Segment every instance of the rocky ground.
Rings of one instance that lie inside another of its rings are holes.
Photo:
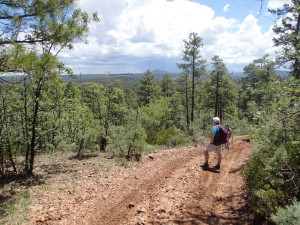
[[[253,217],[247,205],[247,194],[240,172],[251,152],[249,138],[248,136],[234,137],[234,142],[230,150],[223,150],[223,158],[220,170],[211,169],[216,163],[216,155],[210,154],[210,169],[206,171],[202,170],[201,165],[204,161],[203,151],[205,146],[189,147],[155,152],[148,155],[144,155],[142,161],[127,168],[119,167],[111,160],[100,154],[91,155],[87,158],[80,161],[66,158],[52,157],[57,160],[45,166],[41,163],[48,159],[40,157],[36,162],[38,166],[35,171],[37,178],[29,188],[31,201],[24,224],[95,224],[106,225],[170,224],[253,224]]]

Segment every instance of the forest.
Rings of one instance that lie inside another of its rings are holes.
[[[99,21],[97,14],[89,15],[79,9],[73,9],[73,1],[10,1],[0,2],[2,8],[0,17],[1,28],[5,35],[0,36],[1,57],[0,62],[0,73],[23,74],[10,79],[0,78],[0,176],[4,177],[13,174],[34,174],[35,157],[40,154],[51,154],[58,151],[74,152],[74,157],[80,159],[85,153],[95,151],[106,152],[120,160],[121,164],[131,161],[139,161],[142,154],[157,148],[168,148],[193,144],[199,136],[203,144],[211,133],[212,125],[211,117],[217,116],[221,118],[222,124],[230,124],[234,131],[235,135],[250,134],[254,152],[243,170],[243,175],[249,190],[251,207],[258,214],[273,221],[277,224],[296,224],[300,217],[300,148],[298,123],[299,119],[300,75],[300,0],[293,0],[291,4],[271,12],[283,19],[281,26],[274,25],[274,32],[278,34],[278,38],[274,40],[274,45],[282,47],[282,52],[278,53],[276,61],[271,60],[268,55],[263,55],[243,68],[244,76],[238,80],[233,80],[223,60],[217,54],[211,59],[204,59],[201,55],[204,40],[196,33],[191,33],[184,42],[185,49],[181,52],[183,62],[176,65],[183,71],[175,78],[166,73],[160,80],[149,70],[145,71],[141,78],[124,83],[112,78],[108,83],[91,82],[69,81],[62,80],[61,74],[67,73],[72,77],[77,77],[57,57],[63,48],[72,48],[72,42],[76,39],[85,39],[88,31],[88,24]],[[289,77],[280,77],[276,72],[277,67],[285,65],[289,72]],[[28,28],[27,35],[21,34]],[[13,12],[18,12],[17,18]]]

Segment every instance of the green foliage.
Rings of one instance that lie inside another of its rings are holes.
[[[229,124],[229,126],[233,129],[234,135],[234,136],[245,135],[250,134],[254,132],[256,128],[255,124],[249,122],[247,118],[239,119],[234,118],[232,119],[227,119],[223,120],[222,124],[225,125],[225,124]]]
[[[295,200],[294,200],[291,205],[289,205],[283,208],[279,208],[276,213],[271,215],[271,219],[278,225],[287,225],[285,224],[292,225],[296,225],[300,224],[300,202]]]
[[[8,1],[4,1],[0,3],[1,9],[1,13],[0,13],[4,35],[1,36],[0,41],[0,45],[11,44],[9,45],[24,44],[31,44],[35,45],[42,44],[45,49],[53,47],[53,49],[60,49],[66,47],[72,48],[71,42],[76,38],[84,39],[88,30],[88,25],[92,19],[99,22],[99,20],[96,13],[94,13],[92,18],[86,13],[77,8],[74,1],[67,0],[52,0],[50,1],[28,0],[17,1],[11,0]],[[15,35],[21,32],[24,32],[28,35]]]
[[[186,142],[186,137],[184,133],[181,130],[173,128],[168,128],[170,129],[162,130],[161,131],[156,133],[156,142],[155,144],[161,145],[165,145],[169,147],[175,147],[182,144]]]
[[[269,215],[272,213],[276,212],[276,207],[278,207],[278,205],[286,203],[284,201],[285,194],[280,190],[271,188],[267,185],[262,189],[260,189],[254,192],[252,196],[251,203],[252,209],[257,213],[261,215]]]
[[[256,153],[252,156],[243,170],[244,176],[247,182],[248,187],[251,192],[250,204],[253,210],[257,213],[265,216],[269,216],[272,213],[276,212],[276,208],[281,205],[286,203],[287,196],[283,190],[283,181],[277,172],[279,172],[281,167],[279,166],[281,159],[279,156],[281,151],[278,151],[276,156],[272,157],[267,153]],[[277,169],[271,165],[277,165]]]
[[[165,74],[164,75],[160,83],[161,91],[162,91],[162,95],[165,97],[171,97],[175,92],[175,83],[170,76],[171,75]]]
[[[219,59],[217,58],[219,61],[215,63],[221,64],[215,66],[219,66],[213,70],[210,74],[208,79],[204,80],[201,85],[201,88],[199,92],[199,97],[202,101],[202,107],[206,109],[206,111],[210,111],[214,112],[213,116],[219,116],[221,119],[221,121],[231,119],[235,117],[237,113],[238,93],[238,88],[236,84],[232,80],[228,73],[224,63]]]
[[[107,151],[112,153],[114,157],[115,156],[119,158],[125,158],[128,160],[134,160],[138,161],[141,159],[141,155],[144,150],[145,146],[145,141],[146,135],[144,130],[141,126],[140,124],[135,124],[131,123],[124,126],[112,126],[109,131],[108,142]]]
[[[3,32],[0,38],[0,46],[2,46],[0,72],[19,72],[24,74],[23,81],[23,85],[17,86],[17,83],[10,85],[12,89],[17,90],[16,101],[17,103],[14,112],[16,115],[11,124],[10,113],[5,115],[1,120],[0,131],[1,139],[6,135],[6,143],[0,145],[0,154],[3,155],[7,152],[15,172],[12,154],[13,150],[20,149],[25,158],[25,171],[30,174],[33,170],[34,160],[37,151],[42,151],[50,149],[52,152],[57,145],[54,140],[58,133],[58,129],[62,127],[60,125],[62,110],[62,100],[61,91],[55,93],[50,89],[59,87],[59,75],[62,73],[71,73],[70,69],[65,67],[58,59],[58,55],[63,48],[72,48],[72,42],[76,39],[84,40],[86,36],[91,19],[88,14],[77,8],[74,1],[56,0],[46,1],[32,0],[26,0],[18,1],[10,0],[0,2],[1,9],[0,14]],[[15,122],[19,123],[18,138],[14,139],[15,132],[11,132],[16,127]],[[93,21],[99,21],[95,13],[93,17]],[[1,132],[4,124],[6,124],[5,132]],[[1,165],[2,167],[4,158],[1,156]],[[57,104],[54,97],[59,97]],[[4,101],[4,105],[7,106],[8,101]],[[26,33],[26,35],[17,35],[21,33]],[[7,146],[4,151],[3,145]]]
[[[147,105],[141,108],[141,122],[146,130],[150,132],[155,131],[153,132],[158,132],[161,130],[166,129],[172,126],[175,121],[176,114],[170,106],[171,102],[169,98],[161,98],[159,99],[151,102]]]
[[[177,63],[177,66],[183,70],[184,82],[183,80],[184,86],[185,99],[186,127],[189,134],[193,131],[189,127],[191,122],[192,124],[194,120],[195,100],[195,90],[196,86],[195,83],[195,79],[206,73],[206,60],[202,59],[201,60],[200,49],[203,47],[202,38],[198,36],[198,34],[194,32],[189,34],[189,40],[184,40],[184,47],[182,59],[183,59],[184,63]],[[191,93],[189,96],[189,77],[191,74]],[[189,105],[189,99],[191,99],[191,108]],[[189,115],[190,112],[190,117]]]
[[[283,8],[273,9],[269,9],[269,11],[277,16],[277,22],[272,30],[278,35],[273,39],[275,46],[281,46],[281,52],[277,56],[277,60],[279,65],[290,64],[291,73],[294,77],[299,79],[300,69],[300,37],[299,39],[300,33],[300,19],[299,21],[300,15],[300,0],[292,0],[284,4]]]
[[[139,101],[138,101],[140,105],[146,105],[148,104],[156,98],[157,98],[158,94],[158,86],[157,88],[155,77],[153,73],[149,70],[147,70],[144,74],[140,81],[141,83],[138,87],[138,92],[137,90],[138,95]]]
[[[266,158],[266,154],[256,152],[252,155],[248,161],[246,166],[243,169],[243,174],[247,182],[247,185],[250,190],[256,190],[263,189],[266,182],[267,171],[264,168],[264,159]]]
[[[255,115],[255,119],[259,122],[259,126],[251,136],[251,138],[254,142],[256,151],[251,157],[244,169],[244,176],[251,194],[251,203],[254,210],[266,217],[270,217],[270,215],[275,213],[277,208],[290,203],[291,199],[295,198],[299,201],[300,173],[300,137],[298,125],[296,122],[299,115],[299,109],[300,95],[299,93],[300,83],[298,79],[290,78],[282,82],[274,82],[269,85],[267,94],[262,98],[262,102],[266,99],[273,99],[268,104],[264,104],[260,111]]]
[[[253,115],[259,111],[264,107],[272,101],[273,97],[270,93],[269,86],[270,82],[278,81],[279,77],[275,72],[274,68],[275,64],[272,60],[270,60],[268,54],[259,59],[253,60],[253,63],[249,64],[248,66],[244,67],[244,72],[246,76],[240,80],[239,85],[240,83],[239,96],[239,117],[241,118],[246,116],[250,121],[254,120]]]

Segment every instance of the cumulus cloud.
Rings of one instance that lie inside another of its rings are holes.
[[[228,12],[229,10],[230,4],[226,4],[223,8],[223,10],[224,12]]]
[[[287,4],[291,2],[290,0],[270,0],[268,3],[268,8],[274,9],[282,7],[284,4]]]
[[[243,21],[221,17],[216,17],[213,8],[188,0],[176,0],[172,1],[162,0],[103,0],[99,1],[89,0],[79,0],[78,6],[85,11],[90,12],[98,11],[101,22],[90,26],[89,44],[76,43],[74,50],[64,52],[61,56],[63,61],[75,70],[80,70],[87,73],[103,73],[103,71],[110,71],[114,73],[127,72],[142,72],[148,69],[156,69],[155,65],[160,65],[159,69],[163,69],[173,72],[176,68],[176,62],[180,62],[184,46],[183,39],[188,39],[189,32],[197,32],[203,39],[204,46],[201,50],[202,56],[208,60],[217,54],[227,63],[250,63],[254,59],[260,57],[267,52],[272,52],[272,31],[262,33],[261,28],[258,24],[257,18],[252,15],[247,16]],[[228,10],[229,3],[223,8]]]

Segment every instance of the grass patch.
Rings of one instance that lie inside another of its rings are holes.
[[[53,188],[51,183],[50,182],[46,182],[43,186],[43,190],[46,191],[51,191]]]
[[[71,179],[76,179],[78,175],[78,173],[77,172],[73,172],[71,175]]]
[[[16,193],[16,196],[5,204],[1,209],[1,213],[4,217],[4,218],[0,220],[0,224],[2,225],[7,224],[16,225],[23,224],[24,221],[26,217],[26,215],[30,201],[30,195],[29,191],[26,191],[22,192]]]

